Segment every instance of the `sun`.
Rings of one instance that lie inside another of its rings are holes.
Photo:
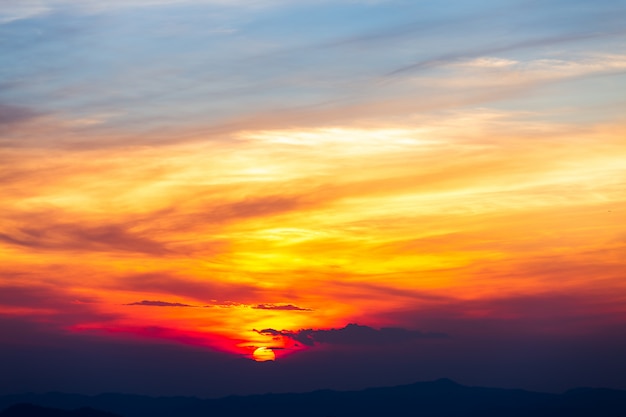
[[[260,362],[271,361],[275,361],[276,357],[274,352],[272,349],[264,347],[259,347],[253,352],[252,356],[255,361]]]

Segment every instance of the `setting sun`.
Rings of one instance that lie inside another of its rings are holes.
[[[274,351],[272,349],[264,347],[258,347],[253,353],[253,359],[258,362],[273,361],[276,359]]]

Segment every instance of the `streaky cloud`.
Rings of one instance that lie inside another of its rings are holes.
[[[482,56],[509,52],[537,47],[558,45],[561,44],[600,38],[619,36],[625,34],[626,30],[622,29],[600,32],[584,32],[532,39],[506,44],[483,48],[477,48],[473,50],[458,51],[445,54],[426,60],[421,61],[402,67],[396,69],[385,74],[384,77],[389,78],[393,78],[405,74],[442,66],[462,60],[477,58]]]
[[[141,300],[143,301],[125,304],[123,305],[130,306],[142,306],[163,307],[197,307],[192,305],[180,303],[174,302],[176,303],[154,300]]]
[[[253,309],[266,310],[273,310],[294,311],[312,311],[312,309],[299,307],[295,305],[289,304],[259,304],[252,307]]]
[[[0,103],[0,128],[4,128],[4,127],[27,121],[35,118],[41,116],[41,113],[27,107],[18,106]]]
[[[247,301],[255,299],[258,295],[263,293],[262,289],[256,286],[242,283],[225,283],[214,277],[207,277],[207,279],[194,279],[168,271],[156,271],[151,273],[126,275],[121,282],[111,285],[111,289],[137,292],[142,293],[158,291],[166,294],[199,300],[210,300],[211,304],[206,304],[205,307],[217,306],[224,307],[236,307]],[[241,300],[241,302],[235,302],[231,300]]]
[[[149,238],[138,235],[130,231],[126,225],[115,224],[101,225],[89,225],[66,223],[41,224],[36,226],[22,226],[8,233],[0,233],[0,241],[13,245],[34,249],[58,251],[101,252],[131,252],[156,255],[165,255],[172,252],[165,245]]]

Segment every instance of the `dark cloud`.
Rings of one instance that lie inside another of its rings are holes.
[[[200,219],[205,222],[218,223],[227,222],[232,220],[261,217],[275,215],[295,210],[301,208],[305,203],[302,196],[290,196],[275,195],[271,196],[251,197],[242,200],[216,206],[211,206],[203,208],[202,212],[186,216],[192,218],[194,222]]]
[[[180,303],[175,303],[160,301],[156,300],[158,301],[142,300],[144,301],[129,303],[123,305],[130,306],[145,306],[166,307],[197,307],[191,305]]]
[[[0,316],[5,309],[1,307],[8,307],[8,311],[21,309],[19,317],[15,316],[15,321],[23,324],[14,328],[15,332],[25,323],[41,326],[43,322],[47,331],[63,332],[68,328],[76,324],[87,322],[96,322],[103,323],[113,321],[121,316],[111,313],[105,313],[99,310],[99,300],[93,297],[82,296],[79,298],[61,286],[55,285],[36,285],[32,284],[28,286],[12,285],[0,285]],[[12,341],[19,339],[11,336],[7,333],[3,333],[3,340]]]
[[[86,329],[77,329],[80,333],[91,334],[98,336],[102,336],[110,334],[114,334],[124,339],[133,339],[137,338],[158,340],[161,343],[169,343],[203,347],[215,350],[220,350],[220,344],[223,340],[220,336],[207,332],[191,330],[186,330],[173,327],[155,326],[135,326],[131,325],[127,326],[112,323],[103,326]]]
[[[164,255],[173,252],[163,244],[152,239],[129,231],[129,226],[116,224],[100,225],[85,225],[69,223],[52,223],[36,227],[26,226],[17,228],[10,232],[0,233],[0,241],[13,245],[36,249],[46,250],[98,252],[131,252],[155,255]]]
[[[92,308],[87,305],[94,304],[99,300],[92,297],[87,297],[83,296],[79,299],[65,289],[61,287],[53,285],[35,284],[29,284],[28,286],[22,285],[0,285],[0,305],[17,307],[22,306],[27,306],[33,309],[52,309],[61,308],[65,310]]]
[[[38,285],[21,286],[17,285],[2,285],[0,288],[0,305],[5,306],[27,306],[35,308],[46,308],[52,306],[66,305],[71,300],[66,297],[63,291],[48,286]]]
[[[510,339],[524,336],[530,338],[543,337],[548,334],[561,335],[590,334],[616,326],[626,326],[626,321],[623,314],[624,306],[623,300],[616,298],[613,290],[599,287],[594,289],[546,292],[547,293],[498,296],[481,299],[451,299],[443,303],[422,305],[413,309],[401,309],[379,315],[380,317],[409,327],[436,328],[459,337],[498,337]]]
[[[260,334],[268,336],[275,336],[273,337],[280,336],[286,336],[290,337],[288,336],[294,333],[287,331],[280,331],[273,329],[270,328],[261,330],[254,329],[252,330]]]
[[[142,306],[165,307],[198,307],[198,306],[181,303],[175,303],[157,300],[142,300],[142,301],[125,304],[127,306]],[[292,311],[314,311],[311,309],[304,308],[289,304],[281,305],[271,304],[258,304],[251,307],[252,309],[267,310]],[[226,308],[246,306],[246,304],[232,301],[224,301],[222,302],[214,302],[216,303],[201,306],[205,308],[215,308],[213,307]]]
[[[214,307],[223,308],[228,308],[244,306],[245,304],[240,303],[232,301],[224,301],[222,302],[216,303],[203,306],[203,307],[208,308],[216,308]]]
[[[190,279],[168,271],[157,272],[125,276],[114,284],[114,288],[126,291],[133,291],[141,293],[160,292],[170,295],[200,300],[208,301],[207,306],[232,306],[256,300],[262,295],[263,289],[251,285],[235,283],[226,283],[206,277],[206,279]],[[235,302],[231,300],[239,300],[242,302]]]
[[[332,282],[324,283],[325,287],[331,287],[341,292],[343,299],[376,299],[379,297],[389,297],[411,299],[418,300],[422,303],[436,303],[448,301],[450,298],[442,295],[413,289],[405,289],[387,286],[381,284],[364,282],[359,282],[359,280],[349,281],[344,281],[336,280]]]
[[[41,116],[41,114],[31,109],[25,107],[21,107],[10,105],[0,103],[0,128],[4,126],[8,126],[30,120],[35,118]]]
[[[273,310],[296,311],[312,311],[312,309],[304,308],[300,307],[290,304],[283,305],[269,304],[259,304],[258,305],[251,307],[254,309],[269,310]]]
[[[314,201],[310,195],[268,195],[252,196],[237,200],[225,201],[215,198],[215,194],[210,192],[205,195],[201,193],[193,196],[195,198],[175,202],[169,207],[137,218],[128,222],[134,226],[140,224],[144,230],[155,230],[155,235],[164,231],[178,232],[182,230],[197,231],[199,226],[210,232],[217,231],[226,225],[253,219],[278,216],[306,208],[319,203]],[[226,251],[229,246],[229,241],[218,239],[208,239],[204,234],[202,238],[190,239],[173,245],[167,245],[167,250],[188,254],[214,254]],[[162,221],[167,218],[167,222]]]
[[[435,338],[439,339],[449,337],[443,333],[426,333],[419,331],[393,327],[385,327],[378,330],[368,326],[351,323],[343,328],[326,330],[316,329],[306,329],[295,331],[279,331],[272,329],[255,330],[257,333],[270,336],[280,336],[287,337],[308,346],[313,346],[320,343],[339,345],[353,345],[370,346],[391,345],[405,343],[418,339],[424,339]]]

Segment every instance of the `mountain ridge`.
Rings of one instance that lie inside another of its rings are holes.
[[[235,395],[212,399],[185,396],[161,397],[127,394],[105,393],[92,396],[77,394],[52,393],[40,394],[31,393],[0,396],[0,410],[16,404],[32,404],[38,406],[69,410],[87,407],[125,417],[207,417],[236,417],[253,415],[257,417],[289,415],[296,414],[300,417],[340,417],[401,416],[442,417],[507,416],[516,417],[573,416],[616,417],[626,416],[626,391],[604,388],[594,388],[584,387],[571,389],[559,394],[514,389],[466,386],[446,378],[432,381],[423,381],[403,385],[367,388],[362,390],[342,391],[326,389],[300,393],[271,393],[241,396]]]

